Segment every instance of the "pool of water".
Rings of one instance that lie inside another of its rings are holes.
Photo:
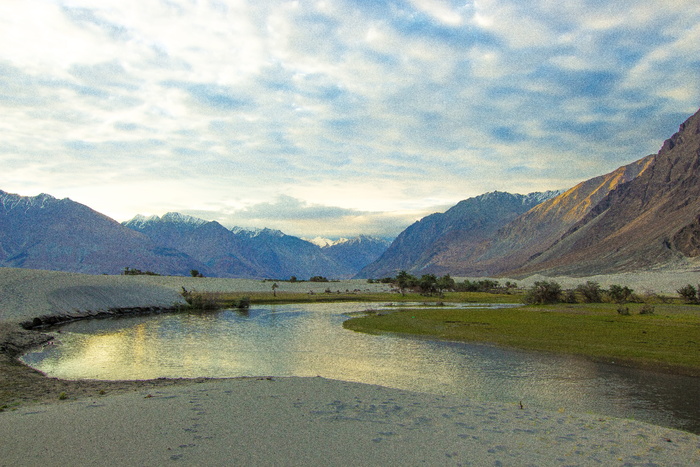
[[[255,306],[246,311],[225,310],[220,312],[169,314],[73,322],[62,327],[55,343],[23,357],[23,361],[48,375],[68,379],[140,379],[166,377],[316,376],[474,399],[496,401],[575,412],[590,412],[635,419],[700,433],[700,379],[659,373],[592,362],[582,358],[500,348],[495,346],[438,341],[426,339],[356,333],[342,328],[348,313],[377,308],[377,304],[350,303]]]

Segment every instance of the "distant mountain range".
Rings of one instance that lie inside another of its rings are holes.
[[[209,222],[176,213],[168,213],[161,217],[154,216],[147,218],[138,216],[122,225],[145,235],[156,244],[162,247],[176,249],[205,265],[202,270],[203,274],[221,277],[241,277],[289,279],[292,275],[302,280],[318,275],[330,278],[345,278],[353,276],[365,265],[379,257],[390,243],[385,240],[363,236],[343,242],[321,247],[311,242],[270,229],[248,230],[237,228],[227,229],[216,221]]]
[[[681,125],[679,131],[664,143],[660,151],[607,174],[586,181],[556,196],[542,195],[546,200],[518,213],[519,197],[503,193],[492,193],[464,201],[443,214],[428,216],[402,232],[378,260],[364,268],[356,277],[375,277],[390,276],[403,269],[415,274],[431,273],[464,276],[513,276],[534,274],[583,276],[660,268],[679,269],[700,269],[700,111]]]
[[[193,269],[207,276],[286,279],[295,276],[301,280],[317,275],[332,278],[351,278],[366,264],[376,259],[388,247],[389,241],[364,236],[323,247],[269,228],[252,231],[238,228],[228,229],[218,223],[176,213],[150,217],[138,216],[121,224],[79,203],[42,194],[35,197],[25,197],[0,191],[0,266],[55,270],[97,274],[120,274],[126,267],[170,275],[188,275]]]
[[[0,266],[80,272],[118,274],[127,267],[174,275],[188,275],[194,268],[206,276],[287,279],[294,275],[301,280],[318,275],[333,278],[376,278],[392,276],[403,269],[417,275],[428,273],[461,276],[514,276],[538,273],[549,275],[590,275],[661,268],[700,269],[700,111],[681,125],[678,132],[665,142],[660,151],[614,171],[583,182],[566,191],[524,194],[494,192],[464,200],[445,212],[432,214],[409,226],[390,245],[387,240],[363,236],[338,241],[316,238],[309,241],[269,229],[252,230],[228,229],[218,223],[176,213],[150,217],[138,216],[121,224],[81,204],[43,194],[31,198],[0,191]]]

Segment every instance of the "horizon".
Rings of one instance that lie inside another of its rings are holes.
[[[175,212],[246,229],[269,228],[302,238],[351,238],[361,234],[392,239],[414,222],[468,198],[495,191],[523,194],[568,188],[654,153],[700,105],[700,48],[700,4],[691,0],[555,5],[550,2],[413,0],[368,3],[347,1],[193,2],[50,0],[0,4],[0,109],[3,113],[0,188],[26,197],[44,193],[75,200],[122,223],[139,214],[147,216]]]

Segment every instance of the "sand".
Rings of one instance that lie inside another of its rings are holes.
[[[45,377],[11,359],[23,347],[42,339],[40,332],[20,330],[17,323],[42,315],[86,313],[98,309],[171,306],[179,301],[178,288],[197,285],[199,290],[237,290],[271,284],[220,279],[158,278],[91,276],[0,268],[0,426],[0,465],[161,465],[171,463],[187,465],[700,465],[700,436],[639,422],[592,414],[579,414],[510,404],[488,403],[319,378],[252,378],[213,380],[162,380],[129,382],[63,381]],[[350,281],[344,289],[360,283]]]

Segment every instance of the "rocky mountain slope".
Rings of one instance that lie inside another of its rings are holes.
[[[526,195],[497,192],[489,193],[462,201],[444,213],[436,213],[424,218],[410,226],[399,235],[380,258],[360,271],[357,277],[370,277],[375,278],[395,275],[399,270],[406,270],[415,274],[433,273],[437,274],[452,273],[455,265],[452,261],[444,261],[444,258],[456,257],[459,265],[460,258],[493,236],[497,230],[533,207],[560,193],[551,191]]]
[[[553,245],[574,225],[579,222],[613,190],[619,186],[632,180],[644,172],[653,163],[653,156],[648,156],[640,160],[609,173],[583,182],[553,198],[541,203],[495,232],[492,237],[478,246],[460,255],[454,247],[436,260],[456,274],[469,276],[476,275],[497,275],[520,268]]]
[[[126,228],[115,221],[79,203],[66,199],[58,199],[46,194],[30,197],[25,197],[0,191],[0,266],[79,272],[95,274],[118,274],[126,267],[134,267],[142,269],[156,269],[166,274],[179,274],[203,266],[182,252],[156,245],[146,236]]]
[[[537,273],[552,275],[589,275],[665,268],[691,268],[700,266],[700,111],[681,125],[679,131],[664,143],[658,154],[645,157],[610,173],[586,181],[529,209],[516,214],[482,197],[464,201],[445,213],[428,216],[402,232],[381,258],[361,271],[360,277],[377,277],[394,274],[401,269],[414,273],[431,273],[467,276],[522,275]]]
[[[700,110],[680,126],[679,131],[664,143],[660,151],[638,177],[619,185],[590,210],[581,220],[569,228],[556,243],[529,260],[526,264],[513,272],[520,273],[544,271],[556,274],[577,274],[606,273],[665,267],[698,267],[700,257]]]

